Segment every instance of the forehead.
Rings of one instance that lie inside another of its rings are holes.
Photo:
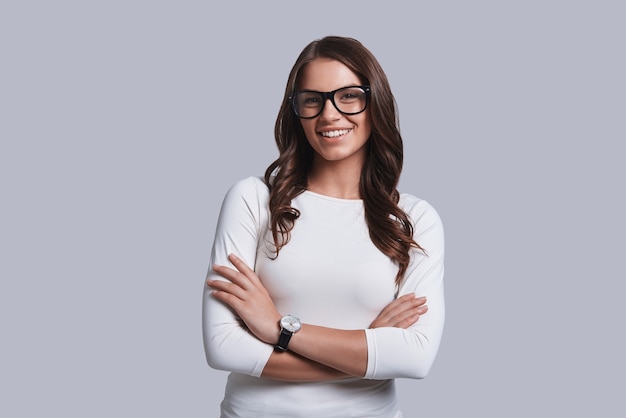
[[[336,60],[325,58],[317,58],[309,63],[303,68],[299,82],[298,89],[303,90],[330,91],[343,87],[354,85],[360,85],[361,81],[355,73],[342,63]]]

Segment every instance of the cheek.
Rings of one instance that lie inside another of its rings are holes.
[[[364,123],[368,132],[368,138],[371,134],[372,128],[372,122],[370,113],[369,109],[367,109],[364,115]]]
[[[359,135],[362,136],[363,140],[367,140],[371,137],[372,129],[371,120],[368,114],[358,121],[355,121],[359,127]]]
[[[370,137],[372,133],[372,128],[370,123],[367,123],[363,133],[364,133],[366,141],[367,140],[370,138]]]

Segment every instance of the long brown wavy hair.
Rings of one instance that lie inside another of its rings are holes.
[[[396,284],[403,278],[410,260],[409,252],[412,247],[422,249],[413,238],[413,227],[406,213],[398,207],[399,195],[397,187],[403,163],[403,147],[395,101],[386,76],[373,54],[358,41],[352,38],[329,36],[312,42],[305,47],[297,59],[289,75],[282,104],[275,125],[275,138],[280,156],[267,168],[264,178],[270,192],[269,204],[271,229],[277,257],[281,248],[289,242],[291,229],[301,213],[290,205],[292,200],[307,189],[307,174],[312,166],[314,151],[307,140],[299,119],[293,111],[290,97],[298,88],[304,66],[318,58],[328,58],[341,62],[359,77],[362,83],[371,87],[369,109],[372,125],[371,135],[366,144],[366,159],[361,173],[359,190],[364,206],[365,219],[368,226],[370,238],[376,247],[398,264],[399,268],[396,278]]]

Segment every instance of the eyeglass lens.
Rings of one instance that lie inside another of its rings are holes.
[[[334,105],[341,113],[348,114],[356,114],[362,112],[365,108],[367,104],[367,95],[363,88],[359,87],[347,87],[335,91],[331,100]],[[320,114],[325,104],[325,97],[324,93],[312,91],[297,92],[294,103],[297,115],[303,118],[311,118]]]

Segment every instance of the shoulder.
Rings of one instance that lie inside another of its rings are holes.
[[[233,184],[229,189],[227,193],[227,197],[236,198],[242,198],[245,200],[250,200],[250,199],[262,201],[267,199],[269,192],[268,188],[264,182],[260,177],[252,176],[240,180]]]
[[[437,210],[427,201],[410,194],[402,193],[399,200],[398,205],[409,217],[414,227],[416,233],[427,230],[432,228],[443,229],[442,222]]]
[[[402,193],[398,203],[399,207],[407,213],[415,222],[419,218],[423,217],[440,219],[439,215],[435,208],[427,201],[410,194]]]
[[[219,219],[225,225],[235,225],[243,223],[250,222],[248,225],[256,225],[256,229],[261,225],[265,224],[268,214],[269,191],[260,177],[248,177],[234,183],[227,191],[223,199]]]
[[[263,180],[259,177],[249,177],[240,180],[233,184],[227,191],[222,203],[222,213],[226,216],[244,213],[249,213],[255,218],[260,219],[267,209],[269,200],[269,191]]]

